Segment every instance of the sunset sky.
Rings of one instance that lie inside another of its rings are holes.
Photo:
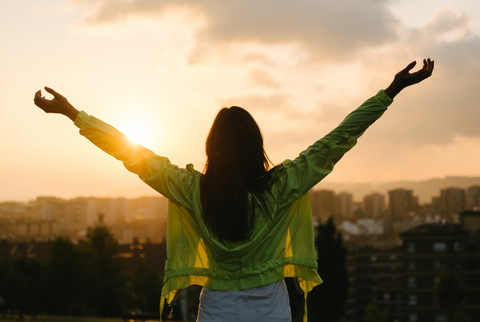
[[[480,176],[480,0],[299,0],[44,0],[0,1],[0,91],[2,99],[0,125],[0,201],[13,200],[23,201],[47,195],[69,198],[77,196],[118,196],[138,186],[138,195],[155,192],[142,185],[138,178],[124,169],[122,164],[93,146],[66,117],[45,114],[33,104],[33,93],[47,85],[66,96],[74,106],[115,126],[158,154],[168,156],[173,163],[183,167],[190,162],[201,172],[205,161],[204,144],[207,133],[218,110],[224,106],[239,105],[250,111],[262,128],[267,151],[274,164],[293,157],[329,132],[352,110],[379,90],[388,86],[395,73],[412,61],[430,57],[436,61],[434,75],[423,83],[407,89],[399,95],[384,116],[367,131],[357,146],[343,158],[326,181],[348,183],[439,178],[451,175]]]

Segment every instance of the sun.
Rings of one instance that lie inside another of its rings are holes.
[[[155,144],[158,139],[159,134],[159,126],[155,116],[151,112],[152,108],[148,108],[147,104],[143,104],[142,112],[136,112],[140,109],[131,108],[132,103],[126,105],[120,106],[113,122],[116,128],[126,135],[131,142],[140,144],[145,147],[150,148]]]
[[[140,144],[146,147],[153,144],[155,132],[150,121],[145,117],[136,116],[132,115],[128,115],[123,117],[118,123],[118,129],[127,136],[130,141]]]
[[[148,143],[149,139],[149,134],[146,132],[148,132],[146,128],[136,124],[130,124],[126,126],[125,126],[123,130],[123,133],[128,137],[130,141],[144,145]]]

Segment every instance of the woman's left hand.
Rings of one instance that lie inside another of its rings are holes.
[[[419,83],[427,78],[431,76],[434,68],[434,62],[429,58],[423,60],[423,67],[419,70],[415,72],[411,73],[409,72],[416,66],[416,61],[414,61],[405,68],[396,74],[393,81],[387,89],[385,89],[385,93],[392,99],[402,90],[406,87]]]

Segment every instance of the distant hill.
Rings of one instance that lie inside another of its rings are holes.
[[[465,189],[472,186],[480,186],[480,177],[470,177],[451,176],[441,179],[431,179],[423,181],[400,181],[381,183],[361,183],[351,184],[337,183],[321,182],[313,189],[324,189],[333,190],[338,193],[338,192],[345,191],[354,194],[354,201],[361,201],[365,195],[376,192],[387,194],[388,190],[392,190],[398,188],[403,188],[413,190],[414,195],[419,197],[419,201],[421,204],[426,203],[430,203],[432,197],[441,195],[439,190],[450,187],[456,187]]]

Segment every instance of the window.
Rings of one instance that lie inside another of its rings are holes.
[[[435,315],[435,322],[448,322],[448,317],[446,313],[444,312],[436,312]]]
[[[417,281],[416,277],[409,277],[408,280],[408,287],[411,288],[416,288],[417,286]]]
[[[408,305],[413,306],[417,305],[418,303],[418,298],[416,294],[412,294],[408,296]]]
[[[406,245],[406,252],[409,253],[415,253],[416,251],[415,243],[413,242],[408,242]]]
[[[453,246],[454,253],[455,252],[462,252],[463,250],[463,243],[460,241],[454,241]]]
[[[415,261],[411,260],[407,262],[407,269],[411,271],[414,271],[416,269],[416,265]]]
[[[434,242],[433,247],[433,251],[436,253],[442,253],[446,252],[447,247],[446,246],[446,242]]]
[[[413,322],[418,321],[418,316],[416,312],[410,312],[409,317],[409,321]]]
[[[434,269],[437,270],[443,270],[445,268],[446,264],[446,260],[442,259],[436,259],[438,260],[434,260]]]

